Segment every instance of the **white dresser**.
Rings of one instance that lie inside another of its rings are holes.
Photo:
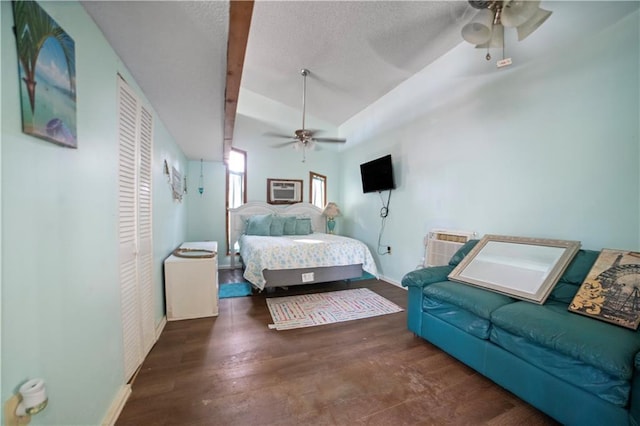
[[[218,299],[217,242],[188,242],[181,244],[181,248],[210,250],[216,253],[215,257],[201,258],[195,258],[179,257],[172,254],[164,262],[165,288],[167,315],[167,321],[209,317],[218,315]]]

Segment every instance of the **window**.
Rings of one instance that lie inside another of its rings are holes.
[[[246,152],[233,148],[231,148],[229,159],[227,166],[226,177],[226,195],[227,199],[226,206],[226,228],[227,254],[230,254],[230,220],[229,209],[239,207],[246,202]],[[237,247],[234,247],[234,251],[237,251]]]
[[[326,176],[314,172],[310,172],[310,178],[309,176],[310,186],[309,199],[312,204],[322,209],[326,206]]]

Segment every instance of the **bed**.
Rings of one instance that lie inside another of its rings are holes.
[[[243,277],[258,289],[299,285],[359,278],[363,275],[363,271],[377,277],[377,269],[371,253],[365,244],[352,238],[326,233],[326,220],[321,209],[308,203],[300,203],[284,206],[278,206],[260,202],[250,202],[234,209],[230,209],[230,235],[232,246],[238,241],[240,249],[240,259],[244,268]],[[275,219],[291,222],[293,217],[300,223],[309,223],[311,232],[282,235],[278,232],[273,236],[267,232],[256,232],[262,235],[250,235],[254,224],[269,215]],[[236,256],[231,256],[231,268],[237,268]]]

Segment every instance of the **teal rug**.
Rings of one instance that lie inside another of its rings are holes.
[[[220,284],[219,289],[219,299],[230,298],[247,296],[252,294],[252,287],[250,283],[246,282],[238,282],[236,283],[230,283]]]
[[[370,279],[375,279],[377,278],[373,275],[365,271],[363,271],[363,275],[361,277],[357,278],[352,278],[348,280],[350,281],[358,281]]]

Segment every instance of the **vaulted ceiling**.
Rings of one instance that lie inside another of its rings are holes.
[[[228,110],[244,103],[260,100],[260,105],[252,105],[252,115],[266,110],[264,100],[301,111],[302,67],[310,70],[307,87],[307,115],[337,127],[435,60],[462,42],[460,31],[476,11],[465,1],[278,1],[256,0],[253,6],[243,64],[238,63],[239,49],[245,42],[236,38],[244,31],[242,13],[247,11],[246,2],[211,1],[103,1],[83,0],[83,5],[133,76],[169,131],[188,158],[194,160],[221,161],[223,157],[223,141],[230,138],[230,131],[225,132],[225,102]],[[619,7],[611,7],[612,2],[545,1],[541,6],[554,11],[553,17],[517,48],[520,62],[542,59],[551,46],[569,49],[572,42],[593,34],[638,7],[639,2],[615,2]],[[466,72],[468,77],[483,72],[496,72],[495,68],[483,63],[484,52],[469,45],[470,64],[462,64],[456,72]],[[298,128],[297,117],[295,123],[268,123],[266,130]],[[229,65],[227,61],[227,43],[231,46]],[[237,91],[240,78],[241,94],[238,101]],[[234,122],[232,115],[226,119],[227,124]]]
[[[254,6],[241,81],[242,88],[300,110],[302,84],[300,68],[311,70],[307,92],[307,114],[338,126],[460,42],[460,29],[470,15],[470,7],[466,1],[257,1]],[[225,96],[230,3],[226,1],[87,1],[81,2],[133,76],[170,132],[189,159],[221,160],[223,153]]]

